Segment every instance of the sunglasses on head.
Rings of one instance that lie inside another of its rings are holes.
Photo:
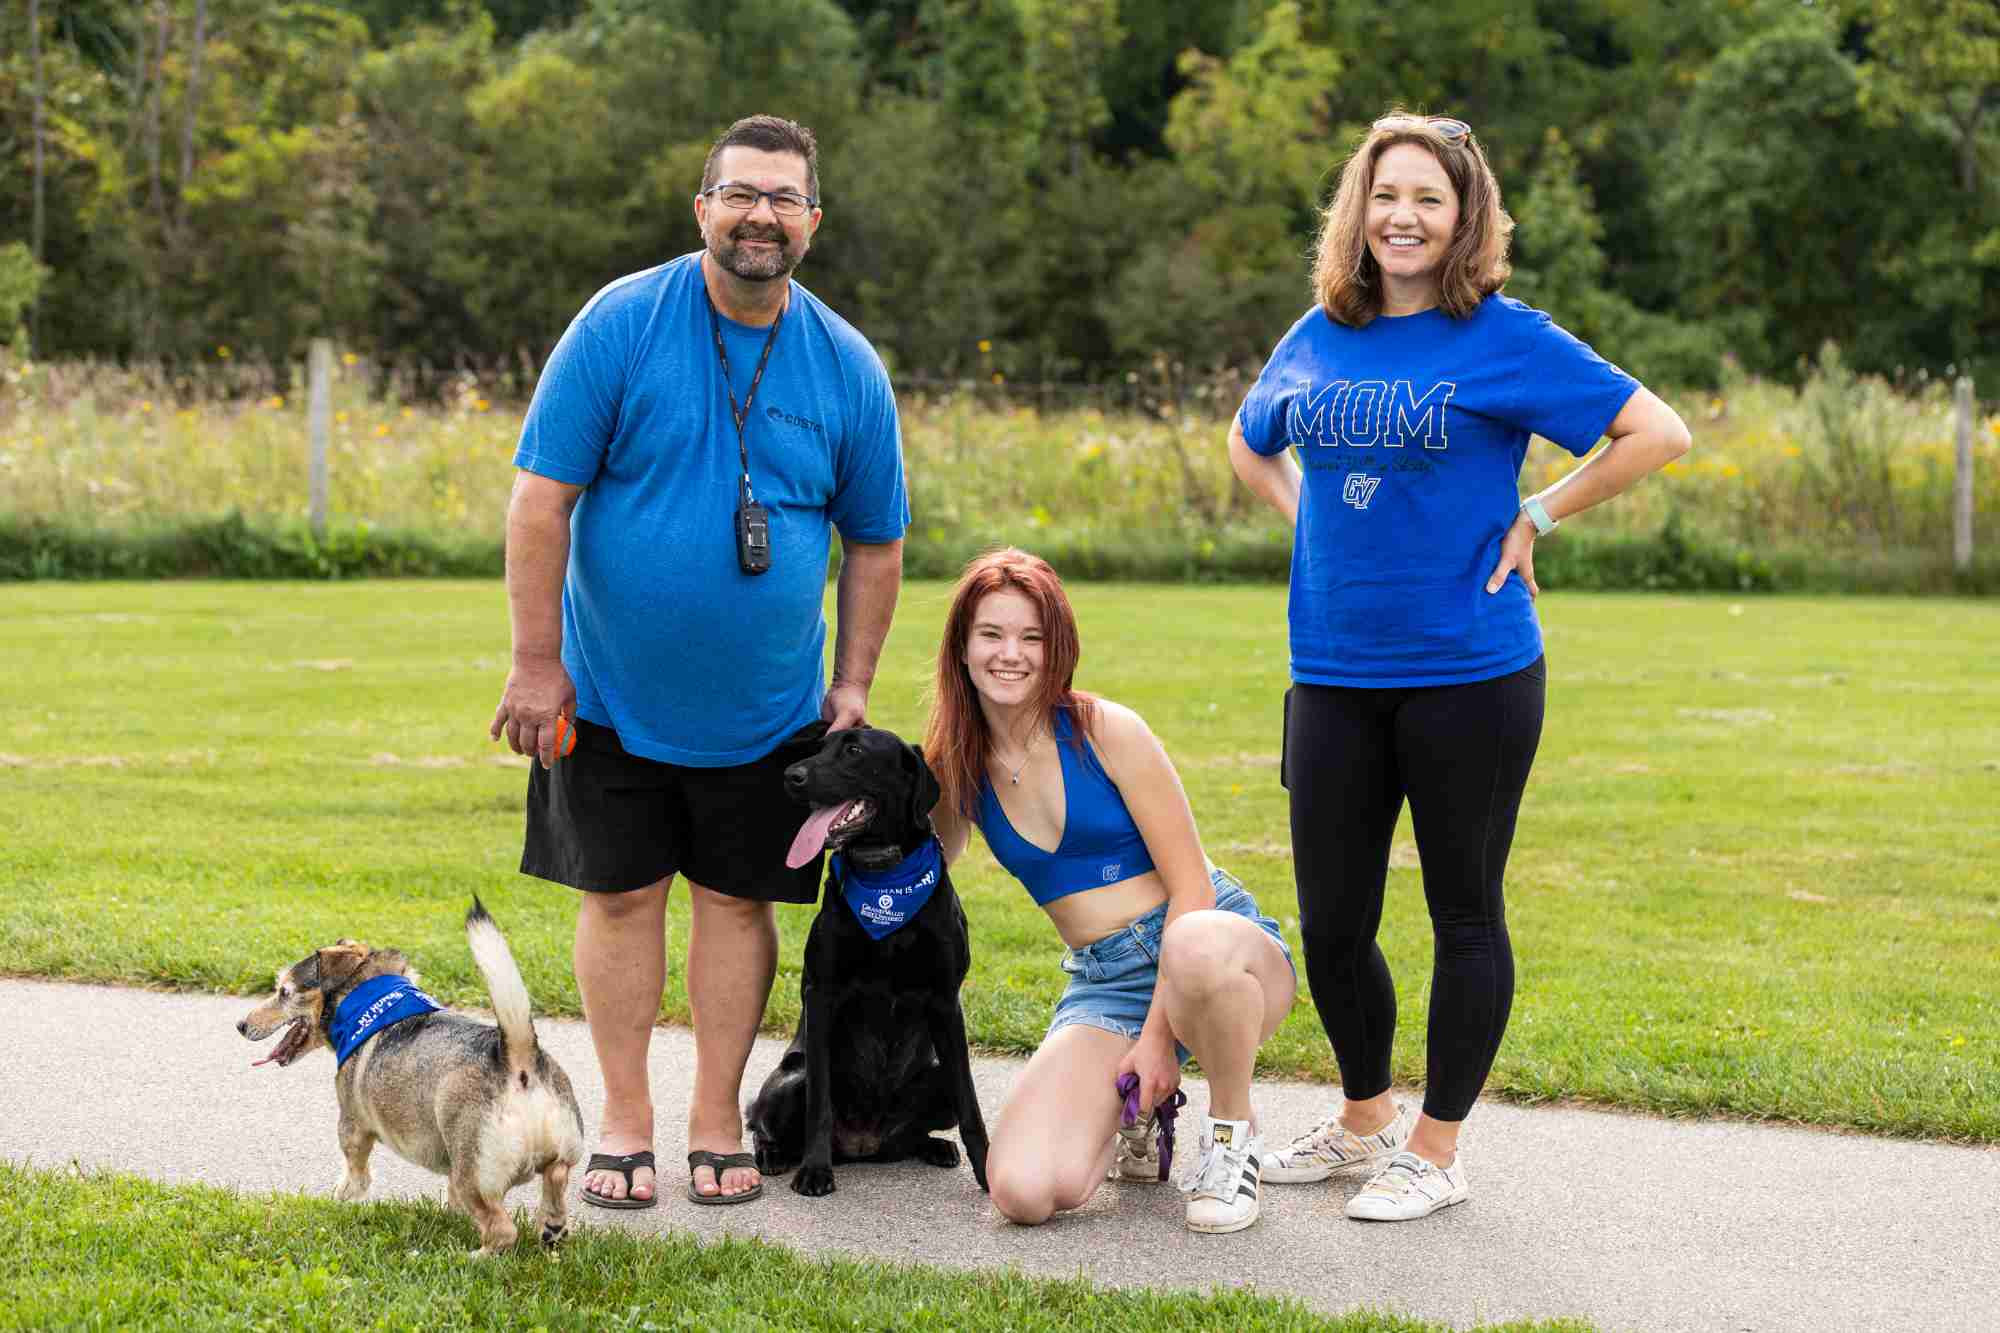
[[[1383,117],[1373,122],[1372,129],[1393,131],[1426,128],[1435,132],[1448,142],[1456,142],[1471,136],[1471,128],[1466,122],[1454,118],[1438,116],[1422,116],[1398,114]]]

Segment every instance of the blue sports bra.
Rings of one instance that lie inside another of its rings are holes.
[[[1038,906],[1072,894],[1137,877],[1154,869],[1154,863],[1122,797],[1085,737],[1080,757],[1070,742],[1073,729],[1067,710],[1056,711],[1053,731],[1063,774],[1066,814],[1062,838],[1055,852],[1046,851],[1018,835],[1002,808],[989,778],[981,781],[977,818],[981,832],[996,860],[1025,885]]]

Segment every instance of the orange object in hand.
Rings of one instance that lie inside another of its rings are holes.
[[[576,732],[568,717],[559,714],[556,720],[556,737],[554,747],[554,757],[558,759],[568,756],[575,750]]]

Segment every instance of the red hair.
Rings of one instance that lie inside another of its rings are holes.
[[[954,591],[938,654],[931,713],[923,746],[924,754],[942,789],[941,805],[969,819],[975,816],[977,795],[991,754],[991,734],[963,658],[980,602],[994,592],[1013,590],[1036,606],[1043,634],[1044,668],[1033,705],[1052,725],[1057,711],[1069,713],[1073,744],[1081,748],[1083,733],[1096,723],[1095,697],[1075,690],[1072,683],[1080,655],[1080,641],[1075,614],[1057,574],[1047,562],[1016,547],[987,552],[968,563]]]

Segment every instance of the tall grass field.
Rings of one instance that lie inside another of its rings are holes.
[[[2000,1143],[2000,884],[1993,813],[2000,802],[2000,608],[1985,602],[1545,593],[1541,605],[1551,666],[1548,721],[1507,876],[1519,990],[1489,1095],[1809,1123],[1925,1138]],[[507,612],[498,581],[357,583],[28,583],[0,589],[0,670],[12,705],[0,737],[0,973],[245,992],[267,986],[274,969],[344,934],[406,949],[445,1001],[483,1002],[459,923],[475,891],[505,925],[542,1011],[579,1013],[569,962],[575,894],[517,874],[526,770],[485,735],[507,669]],[[1138,708],[1176,759],[1210,855],[1240,876],[1298,945],[1285,796],[1277,784],[1280,696],[1287,675],[1282,587],[1075,585],[1085,644],[1080,683]],[[975,962],[963,996],[974,1041],[990,1051],[1031,1051],[1063,980],[1054,930],[976,841],[956,876],[972,922]],[[1419,864],[1406,824],[1395,840],[1382,945],[1395,973],[1402,1016],[1393,1072],[1406,1085],[1422,1080],[1430,951]],[[870,705],[877,723],[916,733],[948,586],[908,584]],[[1336,1080],[1310,998],[1305,996],[1259,1059],[1265,1075]],[[787,1032],[798,1019],[798,958],[812,908],[787,908],[768,1031]],[[684,1023],[685,907],[670,907],[672,972],[661,1018]]]
[[[1570,521],[1538,557],[1556,586],[1788,588],[1895,591],[2000,589],[2000,416],[1979,416],[1974,431],[1976,567],[1971,576],[1951,571],[1954,410],[1942,383],[1898,387],[1854,374],[1829,352],[1798,389],[1736,376],[1719,391],[1673,396],[1695,435],[1694,452],[1616,501]],[[907,555],[912,573],[944,576],[996,539],[1038,545],[1074,576],[1282,579],[1288,566],[1289,534],[1233,477],[1226,456],[1227,421],[1247,385],[1229,377],[1194,386],[1125,385],[1122,392],[1015,391],[1007,386],[917,386],[903,398],[904,441],[914,518]],[[198,372],[9,362],[0,351],[0,577],[106,572],[67,547],[81,534],[158,534],[234,513],[258,527],[298,529],[308,511],[306,394],[297,373],[218,363]],[[496,569],[526,381],[461,376],[440,396],[410,397],[405,385],[350,354],[339,359],[329,420],[329,557],[306,570]],[[292,571],[211,551],[197,556],[131,556],[110,573]],[[368,565],[350,553],[393,534],[422,534],[447,552]],[[1523,490],[1539,489],[1576,465],[1573,457],[1539,439],[1530,448]],[[1664,550],[1612,557],[1601,548],[1665,535]]]

